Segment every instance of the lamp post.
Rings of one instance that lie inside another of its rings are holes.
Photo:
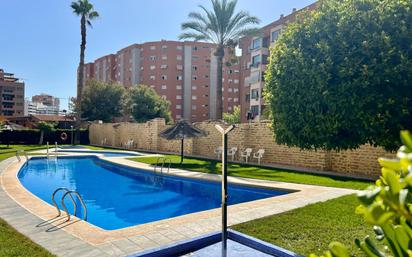
[[[73,125],[69,126],[71,127],[71,143],[73,146],[73,141],[74,143],[73,138]]]
[[[229,126],[226,130],[220,126],[216,124],[216,128],[222,135],[222,208],[222,253],[221,257],[226,257],[227,255],[227,235],[228,237],[227,228],[227,201],[228,197],[227,188],[227,149],[228,133],[232,131],[235,127],[234,125]]]

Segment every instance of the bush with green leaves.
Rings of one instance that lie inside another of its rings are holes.
[[[223,120],[227,123],[233,125],[231,124],[236,124],[240,123],[241,113],[240,106],[234,106],[232,113],[223,113]]]
[[[398,134],[400,130],[412,128],[412,0],[323,0],[318,2],[318,9],[312,12],[300,13],[296,22],[289,24],[271,51],[270,62],[266,76],[266,98],[272,112],[273,127],[277,142],[306,149],[316,149],[339,150],[353,149],[368,143],[377,146],[382,146],[386,149],[396,151],[400,143]]]
[[[170,103],[158,95],[155,90],[147,86],[143,85],[138,85],[133,87],[128,91],[126,105],[125,110],[130,113],[137,122],[145,122],[152,119],[157,118],[164,118],[168,124],[172,119],[171,114],[169,109]]]
[[[376,181],[376,185],[358,194],[361,205],[357,207],[356,213],[363,216],[366,222],[373,225],[373,229],[376,235],[374,240],[367,236],[363,241],[358,239],[355,240],[356,245],[369,257],[384,257],[388,256],[401,257],[408,257],[412,256],[412,135],[407,131],[401,131],[401,140],[404,145],[397,151],[397,159],[388,159],[380,158],[379,162],[382,168],[382,174],[379,180]],[[342,244],[337,242],[330,243],[329,250],[322,256],[329,257],[349,257],[350,254],[347,248]],[[375,243],[380,240],[379,244]],[[317,255],[309,255],[313,257]]]

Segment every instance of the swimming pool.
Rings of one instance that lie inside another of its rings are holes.
[[[65,187],[78,191],[85,201],[88,211],[88,222],[107,230],[113,230],[160,220],[220,207],[221,195],[221,187],[220,183],[195,179],[156,174],[150,171],[122,166],[91,156],[77,157],[60,157],[57,161],[41,157],[33,157],[19,170],[18,177],[23,186],[39,198],[51,204],[51,195],[56,188]],[[229,196],[228,203],[231,205],[286,194],[287,192],[230,184],[228,188]],[[58,195],[55,199],[60,199]]]
[[[87,153],[96,154],[101,154],[105,157],[128,157],[141,156],[141,154],[129,152],[109,151],[105,151],[81,150],[68,150],[64,149],[66,150],[58,150],[59,153],[78,153],[89,154]]]

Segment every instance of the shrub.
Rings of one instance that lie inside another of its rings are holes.
[[[373,226],[377,241],[381,241],[386,247],[379,247],[369,236],[362,241],[358,239],[355,240],[356,245],[368,256],[373,257],[381,257],[388,256],[403,257],[412,256],[412,152],[412,135],[404,130],[401,134],[401,139],[404,145],[399,150],[397,154],[398,159],[394,160],[380,158],[379,162],[382,167],[382,174],[376,185],[358,194],[361,205],[357,207],[356,212],[364,217],[365,221]],[[349,257],[350,255],[346,247],[339,242],[332,242],[329,247],[329,251],[325,252],[324,256],[329,257]],[[311,257],[316,257],[316,255],[311,255]]]
[[[324,0],[319,2],[319,8],[311,13],[301,14],[296,23],[290,24],[277,42],[271,52],[270,63],[266,77],[266,98],[272,111],[273,127],[277,142],[306,149],[316,149],[339,150],[353,149],[367,143],[395,151],[400,144],[398,133],[402,130],[412,128],[412,0]]]

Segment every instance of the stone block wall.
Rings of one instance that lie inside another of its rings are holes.
[[[396,154],[387,152],[380,148],[365,145],[356,150],[336,152],[332,151],[304,151],[297,148],[277,144],[268,123],[254,123],[246,124],[239,124],[228,136],[229,140],[228,147],[236,147],[239,149],[238,153],[245,148],[252,148],[254,152],[260,149],[265,149],[264,157],[262,160],[262,164],[286,166],[292,168],[334,172],[342,174],[352,174],[375,177],[381,172],[377,160],[380,157],[394,157]],[[90,143],[96,145],[100,145],[106,138],[106,145],[116,147],[123,147],[128,140],[134,139],[134,149],[159,152],[180,153],[180,140],[170,141],[160,138],[159,133],[168,127],[163,119],[155,119],[146,123],[120,123],[94,124],[90,126]],[[215,128],[216,122],[201,122],[194,125],[207,132],[207,136],[198,138],[185,140],[185,154],[190,155],[207,157],[216,159],[215,148],[221,145],[222,136]],[[235,160],[241,160],[238,155]]]

